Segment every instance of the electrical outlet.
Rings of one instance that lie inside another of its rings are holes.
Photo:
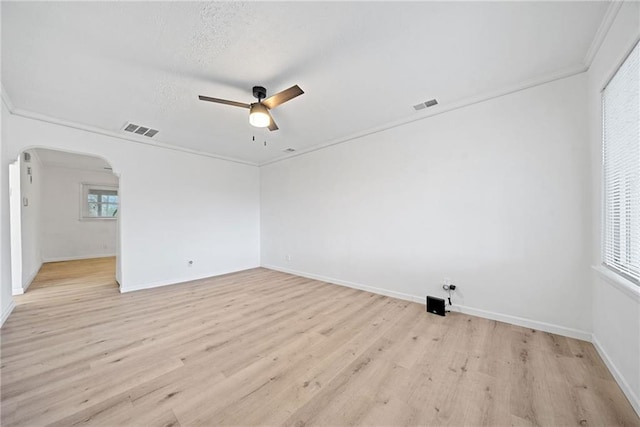
[[[453,291],[456,289],[456,285],[454,285],[450,277],[445,277],[442,282],[442,288],[446,291]]]
[[[285,258],[287,262],[290,262],[291,260],[291,255],[287,254]]]

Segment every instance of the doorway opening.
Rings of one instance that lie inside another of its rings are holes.
[[[105,160],[98,157],[43,148],[32,148],[24,151],[10,167],[10,203],[12,290],[13,295],[22,295],[30,289],[55,286],[91,287],[97,284],[118,286],[120,274],[119,262],[119,216],[120,206],[119,177],[114,174],[111,165]]]

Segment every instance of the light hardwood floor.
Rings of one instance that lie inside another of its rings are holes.
[[[536,425],[640,425],[640,421],[590,343],[456,313],[445,318],[425,313],[424,306],[261,268],[199,281],[120,295],[113,279],[113,258],[45,264],[26,294],[16,299],[18,305],[1,331],[1,425],[72,425],[78,424],[166,426],[191,425]]]

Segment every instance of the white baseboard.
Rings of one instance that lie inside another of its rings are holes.
[[[600,343],[594,333],[591,340],[592,343],[619,386],[623,392],[638,415],[640,417],[640,398],[636,395],[615,365]]]
[[[193,280],[203,279],[211,276],[203,277],[185,280],[180,280],[176,281],[174,280],[153,282],[134,285],[124,286],[121,284],[119,284],[119,293],[125,293],[132,292],[142,290],[151,289],[166,286],[175,285],[187,282]]]
[[[61,257],[53,257],[43,258],[43,263],[54,262],[58,262],[89,259],[102,258],[110,257],[114,257],[117,255],[114,253],[112,254],[105,254],[83,255],[79,256]]]
[[[14,291],[14,295],[20,295],[27,291],[28,288],[32,283],[39,272],[42,266],[42,262],[41,261],[37,267],[27,279],[23,284],[22,289]]]
[[[0,321],[0,327],[2,327],[7,319],[14,309],[15,307],[15,303],[12,298],[6,310],[2,312],[1,318]]]
[[[456,303],[452,308],[460,312],[471,315],[514,325],[542,331],[589,342],[591,341],[591,333],[575,329],[519,317],[495,312],[488,311],[471,307],[458,305]]]
[[[120,285],[119,293],[125,293],[142,290],[172,285],[176,285],[192,281],[210,278],[219,276],[251,269],[260,267],[257,265],[253,265],[231,270],[226,270],[193,277],[170,280],[167,280],[141,284],[124,286]]]
[[[515,325],[587,341],[591,341],[591,333],[561,326],[519,317],[455,304],[451,309],[463,313],[492,320],[499,321]],[[272,265],[262,265],[266,268],[308,278],[379,294],[399,299],[425,304],[425,300],[426,296],[417,296],[408,294],[360,284],[303,272]]]
[[[320,281],[326,282],[352,288],[366,291],[399,299],[420,303],[425,303],[425,297],[420,297],[408,294],[360,284],[310,273],[302,272],[273,265],[262,264],[262,267],[273,270],[287,273]]]

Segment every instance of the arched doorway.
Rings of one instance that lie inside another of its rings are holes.
[[[119,250],[119,227],[118,214],[120,210],[119,177],[114,174],[110,164],[100,157],[41,148],[34,148],[23,151],[18,160],[10,166],[10,208],[12,275],[12,293],[16,296],[27,291],[43,266],[50,268],[52,263],[63,263],[56,267],[90,265],[82,260],[103,260],[96,265],[101,265],[101,275],[105,275],[105,267],[113,280],[118,276],[117,257]]]

